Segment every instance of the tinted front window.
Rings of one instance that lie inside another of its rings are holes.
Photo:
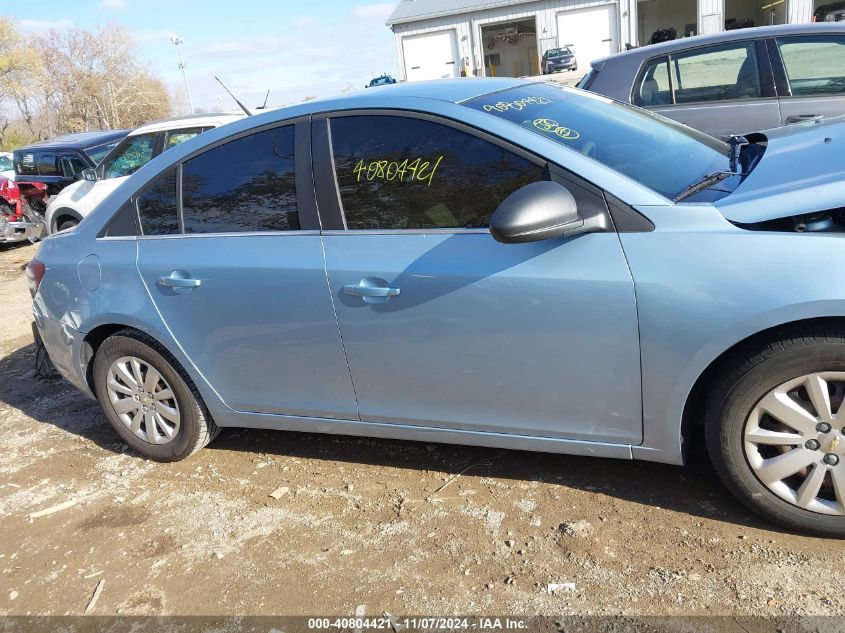
[[[207,233],[261,231],[283,231],[299,229],[296,199],[294,161],[294,126],[287,126],[268,130],[247,136],[214,148],[184,163],[182,180],[184,230],[188,233]]]
[[[155,133],[130,136],[123,140],[102,162],[103,178],[106,179],[131,175],[153,158],[156,137]]]
[[[157,235],[174,234],[179,232],[177,213],[177,184],[176,170],[174,169],[158,179],[154,184],[139,195],[137,201],[138,211],[143,235]]]
[[[60,158],[60,163],[62,174],[66,177],[70,178],[75,177],[75,175],[85,169],[87,166],[80,156],[66,155]]]
[[[534,85],[499,92],[469,100],[464,105],[510,121],[593,159],[633,179],[667,197],[673,198],[706,175],[730,168],[728,146],[721,141],[654,114],[586,92],[543,84]],[[687,200],[700,200],[706,195],[727,195],[711,192]],[[721,186],[727,188],[730,181],[724,181]]]
[[[689,52],[672,55],[672,78],[676,103],[683,103],[720,100],[757,98],[762,97],[754,42],[699,49]]]
[[[845,36],[824,36],[779,38],[777,42],[786,71],[793,96],[824,94],[833,94],[845,92]]]
[[[497,145],[462,131],[434,122],[395,116],[353,116],[331,120],[331,132],[336,172],[347,225],[351,229],[483,228],[488,226],[490,217],[506,196],[524,185],[548,178],[546,169]]]
[[[8,157],[4,156],[0,156],[0,171],[4,171],[8,170],[13,169],[13,165],[12,160]]]

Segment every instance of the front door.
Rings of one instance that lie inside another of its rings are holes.
[[[491,214],[505,197],[525,184],[550,177],[546,163],[460,128],[410,116],[366,115],[331,118],[331,141],[346,230],[325,232],[324,245],[330,286],[363,420],[465,430],[637,444],[641,437],[639,354],[633,283],[615,232],[600,232],[574,238],[508,245],[495,242],[487,228]],[[581,208],[605,204],[600,192],[587,185],[568,184]]]
[[[163,176],[137,197],[143,237],[139,238],[138,267],[153,302],[179,346],[228,406],[239,411],[333,418],[358,419],[354,395],[326,282],[324,262],[310,181],[298,182],[294,162],[294,125],[288,125],[251,134],[201,153]],[[296,132],[308,145],[308,124],[303,123]],[[306,155],[299,174],[310,171],[310,157]],[[177,213],[177,191],[181,191],[182,213]],[[312,213],[307,212],[309,194]]]

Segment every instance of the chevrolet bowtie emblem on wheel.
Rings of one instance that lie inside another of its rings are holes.
[[[832,452],[836,451],[840,444],[840,437],[842,436],[838,436],[832,440],[828,448],[828,452]]]

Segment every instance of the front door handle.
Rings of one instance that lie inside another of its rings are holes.
[[[186,272],[176,270],[172,272],[169,276],[161,277],[157,280],[158,285],[165,287],[171,288],[178,292],[180,291],[184,292],[197,287],[201,285],[201,281],[202,280],[190,277]]]
[[[345,294],[360,297],[392,297],[400,294],[400,288],[384,287],[374,287],[359,285],[345,285],[344,290]]]
[[[374,278],[363,278],[358,284],[344,285],[343,290],[344,294],[356,297],[361,297],[367,303],[381,303],[385,302],[390,298],[400,295],[400,289],[388,286],[385,280]]]
[[[822,114],[799,114],[797,115],[792,115],[788,116],[786,120],[787,124],[806,122],[816,121],[817,122],[823,120],[826,116]]]

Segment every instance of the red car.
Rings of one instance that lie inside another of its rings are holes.
[[[44,231],[43,213],[46,208],[47,191],[44,183],[26,182],[16,182],[0,175],[0,244],[16,242],[26,239],[34,241],[40,238]]]

